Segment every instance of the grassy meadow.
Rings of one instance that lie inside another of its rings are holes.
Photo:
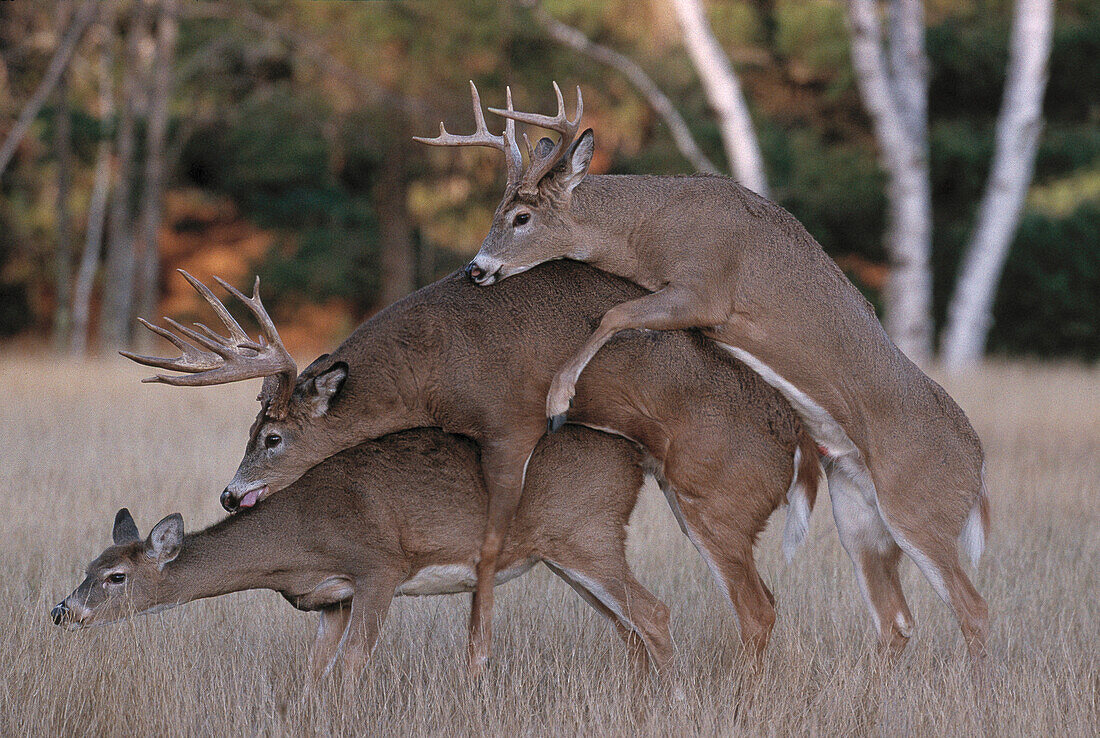
[[[84,566],[108,544],[114,512],[130,506],[143,535],[165,514],[180,511],[194,530],[222,516],[216,497],[236,467],[254,411],[256,387],[240,385],[192,390],[137,384],[143,371],[121,359],[77,366],[46,357],[8,356],[0,360],[0,619],[0,735],[537,735],[972,735],[978,731],[961,637],[951,616],[910,563],[903,564],[904,582],[918,627],[907,651],[896,661],[883,660],[876,649],[871,623],[822,494],[807,541],[790,566],[780,555],[782,513],[775,516],[759,547],[760,570],[777,597],[779,621],[761,670],[744,669],[732,613],[655,490],[648,486],[631,524],[631,556],[640,580],[669,605],[687,700],[669,703],[657,689],[633,693],[625,651],[608,625],[542,567],[498,590],[494,660],[485,678],[471,683],[463,672],[468,595],[396,600],[374,658],[362,680],[347,690],[329,684],[305,693],[307,652],[318,616],[297,612],[271,591],[242,593],[103,628],[71,633],[51,625],[47,610],[78,584]],[[990,604],[995,732],[1000,735],[1096,735],[1100,716],[1100,371],[1078,367],[996,365],[946,384],[971,417],[986,445],[995,529],[974,580]]]

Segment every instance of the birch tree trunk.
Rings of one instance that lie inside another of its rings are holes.
[[[0,147],[0,177],[4,173],[16,150],[43,106],[54,90],[68,66],[82,36],[99,12],[99,0],[86,0],[73,18],[46,70],[45,76],[22,111],[7,138]]]
[[[724,148],[732,174],[742,185],[763,196],[769,195],[763,159],[746,102],[738,79],[725,53],[714,36],[706,16],[701,0],[672,0],[688,53],[698,73],[709,102],[717,116]]]
[[[70,75],[67,68],[59,79],[57,90],[58,103],[54,145],[57,170],[56,213],[56,252],[54,261],[56,302],[53,324],[53,339],[55,350],[63,350],[67,346],[71,327],[71,300],[73,251],[72,222],[70,207],[73,165],[71,108],[70,101]],[[66,27],[71,13],[71,3],[66,0],[58,4],[59,27]]]
[[[885,294],[887,331],[901,350],[917,363],[928,362],[932,351],[931,295],[932,285],[930,266],[931,238],[931,195],[928,165],[927,111],[927,61],[924,50],[923,9],[920,0],[889,0],[889,61],[884,50],[876,0],[848,0],[852,63],[860,93],[872,121],[883,167],[888,175],[888,212],[885,244],[890,264],[890,274]]]
[[[84,246],[73,289],[72,327],[69,352],[78,356],[86,354],[89,340],[91,299],[99,264],[110,191],[112,143],[111,136],[107,134],[115,108],[113,76],[114,56],[113,50],[114,40],[111,29],[115,15],[115,0],[107,0],[104,4],[104,21],[98,27],[100,47],[98,69],[98,113],[101,127],[89,204]]]
[[[106,349],[116,349],[128,347],[131,334],[131,320],[134,298],[136,265],[132,199],[136,129],[135,121],[140,87],[141,40],[145,32],[145,3],[136,3],[127,31],[127,51],[123,74],[123,96],[120,102],[120,115],[117,138],[117,177],[109,225],[109,234],[99,336],[102,347]]]
[[[949,370],[957,370],[979,362],[984,352],[996,291],[1020,217],[1032,176],[1042,122],[1042,104],[1047,81],[1053,22],[1053,0],[1017,0],[1012,31],[1005,88],[996,130],[996,140],[992,168],[980,206],[975,230],[968,245],[948,313],[948,322],[942,347],[942,359]]]
[[[149,318],[155,314],[159,295],[160,260],[159,231],[162,222],[167,168],[166,154],[168,113],[173,77],[173,68],[177,31],[177,0],[160,0],[157,11],[156,47],[151,78],[150,100],[146,139],[146,163],[140,222],[143,246],[137,283],[137,315]],[[152,333],[145,338],[152,344]]]

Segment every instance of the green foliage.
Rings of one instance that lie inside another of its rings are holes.
[[[989,349],[1000,353],[1041,357],[1068,356],[1093,361],[1100,359],[1100,199],[1082,205],[1068,218],[1054,219],[1032,212],[1024,217],[1004,272],[994,311],[994,322],[989,335]]]

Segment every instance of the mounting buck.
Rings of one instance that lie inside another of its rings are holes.
[[[637,286],[575,262],[555,262],[492,290],[481,290],[458,272],[393,304],[363,324],[331,354],[320,358],[298,375],[257,295],[248,298],[221,281],[258,318],[265,338],[252,342],[205,285],[183,274],[219,314],[231,336],[223,338],[207,328],[170,324],[195,346],[164,329],[145,323],[184,352],[177,360],[125,355],[143,364],[191,373],[187,376],[161,375],[146,380],[181,385],[213,384],[266,375],[261,410],[251,430],[245,455],[222,500],[226,509],[251,506],[289,484],[321,460],[363,441],[414,427],[436,427],[477,441],[489,499],[485,541],[479,555],[470,629],[470,667],[478,671],[489,654],[493,578],[505,528],[521,496],[527,462],[545,431],[544,398],[554,370],[584,341],[597,317],[613,305],[643,294]],[[805,532],[820,475],[819,452],[782,396],[749,370],[693,333],[624,334],[594,361],[580,384],[573,421],[629,437],[644,448],[678,518],[738,614],[741,638],[751,654],[764,649],[775,619],[772,597],[758,575],[753,557],[754,542],[772,512],[787,497],[791,503],[784,545],[791,552]]]
[[[366,663],[394,595],[428,595],[470,591],[486,521],[486,496],[474,443],[433,429],[415,429],[357,446],[326,459],[268,502],[186,537],[180,515],[167,516],[143,542],[127,509],[120,510],[114,522],[113,544],[89,565],[84,582],[51,611],[55,623],[76,629],[245,589],[275,589],[297,608],[322,612],[310,658],[314,676],[323,676],[341,655],[347,676],[353,675]],[[673,653],[666,606],[634,580],[625,557],[626,526],[643,480],[642,454],[628,441],[585,428],[573,427],[562,436],[546,437],[534,453],[523,503],[507,539],[494,579],[497,584],[521,575],[541,560],[611,622],[629,647],[636,670],[647,673],[646,654],[661,675],[666,673]]]
[[[545,405],[552,428],[564,420],[583,370],[612,336],[627,329],[670,330],[696,327],[784,394],[824,452],[836,524],[883,640],[901,645],[910,635],[912,619],[899,584],[897,568],[901,552],[908,554],[956,616],[977,674],[983,658],[988,609],[959,563],[959,539],[976,562],[982,550],[989,520],[980,441],[961,409],[890,341],[869,304],[799,222],[786,211],[724,176],[588,176],[595,144],[591,128],[577,136],[583,105],[578,87],[576,116],[569,120],[560,89],[555,82],[558,110],[554,117],[514,111],[509,90],[506,109],[489,109],[507,120],[501,137],[488,134],[476,90],[473,97],[478,133],[469,137],[453,137],[442,128],[438,139],[416,139],[432,145],[486,145],[506,152],[508,185],[480,251],[464,270],[477,285],[489,285],[553,259],[575,259],[627,279],[650,292],[607,309],[594,332],[568,361],[559,362]],[[525,136],[530,163],[525,172],[514,132],[515,120],[557,132],[558,142],[543,138],[533,147]]]

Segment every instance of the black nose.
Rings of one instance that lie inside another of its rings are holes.
[[[220,498],[220,502],[223,508],[228,512],[232,513],[237,511],[239,507],[239,502],[227,487],[222,491]]]
[[[484,276],[484,271],[472,261],[464,268],[465,275],[472,280],[476,281],[480,279]]]
[[[60,603],[51,610],[51,616],[55,625],[60,625],[69,612],[68,608],[64,603]]]

